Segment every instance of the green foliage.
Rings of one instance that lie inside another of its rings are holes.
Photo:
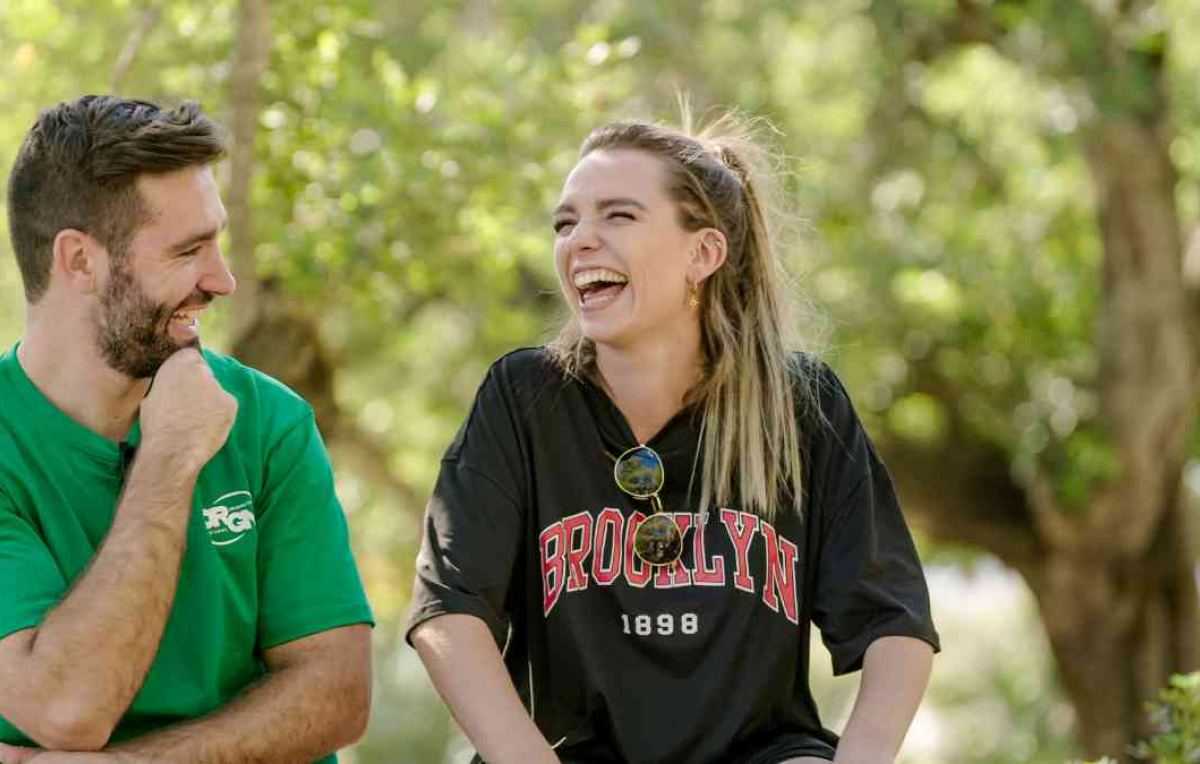
[[[961,6],[949,0],[847,0],[808,4],[781,0],[449,1],[272,0],[271,63],[264,78],[254,193],[258,271],[315,313],[338,364],[337,395],[345,410],[384,444],[389,468],[416,498],[428,494],[440,458],[489,362],[511,347],[539,342],[554,330],[558,309],[548,215],[585,132],[605,119],[629,115],[672,118],[676,89],[687,90],[700,108],[732,105],[771,119],[789,163],[788,197],[802,213],[804,239],[786,254],[806,293],[834,319],[828,352],[878,438],[914,448],[975,441],[997,447],[1021,480],[1043,469],[1064,506],[1083,512],[1095,487],[1118,473],[1109,434],[1098,420],[1096,334],[1101,247],[1083,140],[1097,112],[1137,113],[1160,102],[1144,88],[1145,67],[1161,55],[1167,61],[1180,215],[1187,231],[1200,221],[1200,24],[1200,6],[1190,0],[1149,1],[1133,21],[1112,26],[1112,3],[992,2],[995,43],[945,47],[943,30]],[[111,88],[114,65],[151,6],[161,9],[122,82],[122,92],[154,98],[195,98],[228,122],[228,65],[236,31],[236,1],[6,0],[0,6],[0,168],[6,169],[36,110],[63,98]],[[401,744],[427,762],[446,758],[452,726],[402,654],[399,636],[418,536],[419,498],[397,504],[366,476],[339,469],[339,485],[381,626],[377,708],[427,709],[377,717],[361,757],[384,761]],[[1027,637],[985,673],[939,658],[957,678],[937,686],[931,701],[964,730],[974,716],[1021,743],[1020,753],[963,748],[946,760],[991,763],[1064,759],[1070,722],[1052,685],[1043,642]],[[19,336],[23,305],[7,241],[0,246],[0,348]],[[1088,83],[1111,70],[1110,46],[1139,52],[1095,100]]]
[[[1172,676],[1168,686],[1161,691],[1156,702],[1151,704],[1150,713],[1151,719],[1158,731],[1147,740],[1138,744],[1135,753],[1138,758],[1164,764],[1195,764],[1200,761],[1200,673]]]

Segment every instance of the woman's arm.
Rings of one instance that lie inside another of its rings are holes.
[[[410,638],[425,666],[435,687],[482,758],[490,764],[558,764],[559,760],[532,720],[518,697],[490,631],[483,621],[472,615],[448,614],[432,618],[416,627]]]
[[[865,653],[859,690],[854,707],[837,750],[834,764],[889,764],[893,762],[926,688],[931,669],[933,652],[931,646],[922,640],[900,636],[886,636],[872,642]]]

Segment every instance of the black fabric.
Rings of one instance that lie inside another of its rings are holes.
[[[938,645],[922,570],[886,472],[834,373],[822,364],[818,367],[821,415],[804,416],[804,516],[782,509],[773,524],[734,509],[713,509],[698,535],[699,474],[687,496],[701,429],[696,411],[683,410],[648,443],[666,463],[663,504],[685,528],[682,566],[647,575],[629,549],[630,529],[651,507],[620,492],[612,477],[613,457],[637,443],[626,421],[605,394],[589,382],[564,377],[538,347],[516,351],[495,362],[480,388],[472,411],[445,456],[427,512],[408,629],[442,613],[468,613],[485,620],[501,648],[511,677],[537,725],[564,761],[767,764],[800,755],[832,756],[838,737],[823,727],[807,683],[810,623],[818,625],[837,674],[859,669],[867,646],[882,635],[907,635]]]

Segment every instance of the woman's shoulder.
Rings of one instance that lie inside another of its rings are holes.
[[[860,427],[860,422],[847,389],[831,365],[814,353],[796,352],[790,358],[790,369],[797,412],[802,430],[812,438],[826,439],[832,437],[840,440],[844,436],[852,433]]]
[[[562,382],[565,378],[564,373],[546,346],[529,346],[511,350],[494,361],[489,369],[488,378],[511,389],[536,388],[554,382]]]
[[[547,400],[558,399],[561,392],[572,384],[572,380],[563,370],[549,350],[543,346],[517,348],[503,355],[491,364],[480,390],[481,397],[492,401],[503,400],[508,408],[526,415],[543,406]]]

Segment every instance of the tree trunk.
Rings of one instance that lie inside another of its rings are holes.
[[[1169,132],[1162,122],[1118,117],[1101,121],[1090,140],[1088,158],[1098,191],[1098,217],[1104,245],[1103,300],[1098,330],[1100,407],[1119,458],[1119,476],[1097,492],[1084,518],[1053,542],[1050,554],[1031,583],[1037,595],[1065,685],[1077,708],[1081,740],[1088,754],[1127,757],[1129,745],[1150,733],[1144,708],[1173,673],[1198,669],[1195,558],[1179,498],[1188,434],[1195,420],[1196,364],[1191,338],[1189,298],[1182,280],[1183,246],[1174,195],[1176,176],[1168,154]],[[1064,514],[1056,507],[1043,507],[1043,513]]]
[[[238,288],[232,299],[232,334],[235,338],[244,334],[255,319],[258,308],[259,285],[255,265],[255,236],[251,195],[255,166],[254,155],[261,101],[260,82],[268,63],[271,43],[267,0],[240,0],[238,7],[238,25],[230,79],[231,126],[230,175],[227,194],[230,236],[230,258],[233,272],[238,281]]]
[[[1121,761],[1134,761],[1127,753],[1131,744],[1152,734],[1145,711],[1146,705],[1168,681],[1171,674],[1197,668],[1197,592],[1192,558],[1188,555],[1179,511],[1172,510],[1160,528],[1156,542],[1141,559],[1115,563],[1093,553],[1051,553],[1027,579],[1036,597],[1065,689],[1077,712],[1079,740],[1089,757],[1112,756]]]

